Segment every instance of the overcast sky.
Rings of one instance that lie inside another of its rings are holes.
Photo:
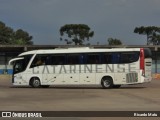
[[[160,26],[160,0],[0,0],[0,21],[4,22],[8,26],[16,30],[20,28],[26,31],[33,37],[34,44],[42,44],[49,45],[66,44],[60,41],[60,36],[59,31],[60,27],[66,24],[87,24],[95,33],[94,37],[89,40],[92,45],[98,42],[101,44],[107,44],[107,39],[111,37],[119,39],[126,45],[141,45],[146,44],[146,36],[133,33],[135,27],[144,26]]]

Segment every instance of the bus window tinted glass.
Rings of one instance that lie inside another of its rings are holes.
[[[14,65],[13,67],[13,71],[14,75],[16,73],[22,72],[26,69],[28,64],[30,60],[33,55],[24,55],[26,56],[21,56],[25,58],[21,60],[17,60]]]
[[[66,56],[64,55],[52,55],[50,59],[50,64],[53,65],[64,65],[66,62]]]
[[[86,64],[100,64],[100,54],[89,54],[87,55],[86,56]]]
[[[15,74],[21,72],[23,72],[25,69],[24,63],[25,63],[24,59],[20,60],[17,60],[15,63],[13,68],[14,68],[13,74],[14,73]]]
[[[116,64],[120,63],[120,56],[121,58],[120,53],[112,53],[112,58],[111,62],[112,64]]]
[[[23,65],[25,70],[29,62],[33,55],[26,55],[22,57],[24,57],[24,64]]]
[[[105,53],[107,54],[104,54],[102,61],[103,59],[103,63],[101,64],[111,64],[112,59],[112,55],[109,53]]]
[[[71,65],[72,64],[79,64],[80,62],[79,63],[80,59],[79,61],[80,57],[78,54],[70,54],[72,55],[68,54],[67,64]]]
[[[139,52],[123,52],[125,53],[121,53],[121,63],[130,63],[138,61],[139,57]]]
[[[102,64],[121,64],[130,63],[138,61],[139,57],[139,52],[115,52],[111,53],[107,53],[103,54],[102,60]]]
[[[116,53],[114,52],[112,53],[105,53],[103,56],[103,61],[102,59],[103,63],[104,64],[115,64],[120,63],[120,53]]]
[[[48,61],[49,57],[48,55],[36,55],[31,65],[31,69],[33,67],[44,65],[46,65]]]

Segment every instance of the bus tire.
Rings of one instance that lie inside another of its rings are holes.
[[[113,87],[113,81],[111,77],[103,77],[101,81],[101,84],[104,89],[109,89]]]
[[[35,77],[31,79],[30,84],[32,87],[37,88],[41,87],[41,84],[39,78]]]

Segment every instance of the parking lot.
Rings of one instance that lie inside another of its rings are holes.
[[[33,88],[24,86],[20,87],[12,86],[11,81],[11,77],[7,77],[1,76],[0,79],[0,111],[159,111],[160,109],[160,80],[152,80],[152,82],[151,83],[135,85],[125,86],[120,87],[122,88],[114,89],[102,89],[101,86],[52,86],[49,88]]]

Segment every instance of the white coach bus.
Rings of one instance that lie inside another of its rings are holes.
[[[129,84],[137,84],[141,83],[150,82],[152,78],[151,77],[151,68],[152,62],[151,53],[150,49],[146,48],[124,48],[102,49],[97,49],[85,47],[83,48],[70,48],[64,49],[42,50],[38,50],[30,51],[22,53],[16,58],[9,60],[9,64],[13,63],[13,76],[12,81],[13,85],[29,85],[36,88],[39,87],[48,87],[51,85],[102,85],[103,88],[118,88],[122,85]]]

